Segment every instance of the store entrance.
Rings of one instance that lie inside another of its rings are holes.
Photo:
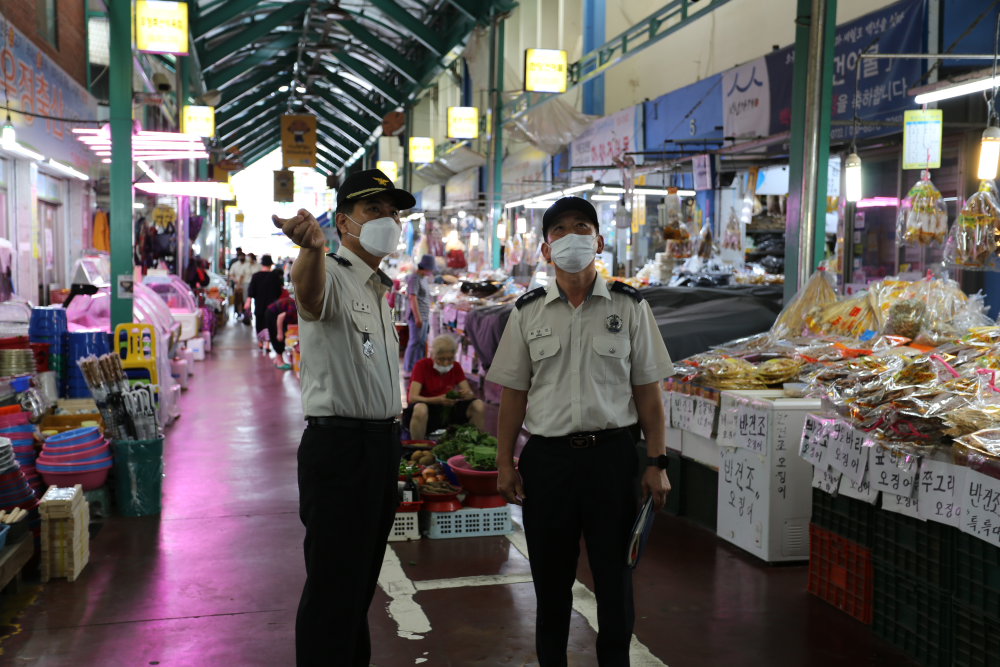
[[[62,288],[64,279],[61,260],[62,254],[63,235],[58,233],[58,222],[61,213],[60,206],[39,200],[38,207],[39,237],[39,272],[40,280],[38,296],[38,303],[47,305],[51,303],[51,292]]]

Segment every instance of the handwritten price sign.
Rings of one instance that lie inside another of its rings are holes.
[[[846,423],[837,421],[833,424],[826,438],[827,452],[830,457],[828,463],[831,468],[840,472],[856,483],[860,483],[863,479],[867,464],[868,454],[866,447],[871,447],[873,443],[869,440],[866,445],[865,434]]]
[[[699,397],[693,397],[693,418],[690,430],[693,433],[707,438],[711,438],[715,425],[715,417],[717,408],[716,403],[712,400]]]
[[[967,470],[962,503],[963,514],[960,528],[964,532],[995,545],[1000,546],[1000,481],[973,470]]]
[[[883,494],[883,500],[882,505],[883,509],[915,518],[924,521],[923,517],[920,516],[918,499],[914,498],[906,497],[889,493],[890,494]]]
[[[739,406],[737,418],[737,435],[735,445],[749,450],[756,453],[764,453],[767,446],[768,428],[771,410],[765,405],[754,401],[746,401]]]
[[[804,422],[802,439],[800,443],[799,455],[812,465],[821,470],[825,470],[828,466],[825,462],[827,451],[827,440],[825,436],[825,424],[830,421],[812,414],[807,414]]]
[[[717,442],[720,447],[735,447],[736,443],[738,422],[738,408],[734,398],[726,394],[723,394],[719,411],[719,417]]]
[[[914,498],[915,483],[918,470],[914,465],[909,471],[903,470],[900,466],[903,462],[904,457],[900,454],[892,452],[875,443],[872,447],[867,448],[869,452],[868,468],[871,472],[870,479],[873,490],[901,496],[905,498]]]
[[[822,470],[815,468],[813,472],[813,480],[812,485],[813,487],[831,495],[836,496],[841,485],[842,473],[834,471]]]
[[[872,490],[869,481],[869,473],[866,472],[860,484],[853,481],[845,476],[842,482],[838,493],[851,498],[874,504],[878,497],[878,493]]]
[[[694,416],[694,398],[688,395],[673,392],[671,399],[671,426],[676,429],[686,430],[690,431]]]
[[[921,518],[953,526],[960,527],[962,512],[961,508],[966,478],[967,468],[942,461],[934,461],[924,458],[921,462],[917,483],[919,498],[919,513]]]

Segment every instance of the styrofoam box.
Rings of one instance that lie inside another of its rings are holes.
[[[204,338],[196,337],[188,340],[185,344],[187,349],[191,351],[193,355],[193,359],[196,361],[205,361],[205,355]]]

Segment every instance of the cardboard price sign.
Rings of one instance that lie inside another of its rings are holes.
[[[739,406],[737,418],[737,434],[735,445],[757,453],[764,453],[767,447],[768,427],[770,415],[770,410],[766,405],[753,401],[747,401]]]
[[[714,401],[700,397],[693,397],[693,421],[690,429],[692,433],[708,438],[711,438],[714,429],[715,421],[715,416],[717,407]]]
[[[962,531],[995,545],[1000,546],[1000,481],[973,470],[967,470],[962,503],[963,512],[960,527]]]
[[[859,483],[863,480],[867,465],[868,453],[865,447],[871,447],[874,443],[866,438],[864,433],[855,429],[849,424],[837,421],[833,424],[827,436],[827,453],[833,457],[828,462],[830,467],[841,472],[854,482]]]
[[[822,470],[814,467],[812,487],[820,490],[833,496],[837,496],[840,485],[841,485],[842,473],[828,470]]]
[[[921,463],[917,484],[919,499],[919,514],[921,518],[960,528],[962,512],[962,504],[967,468],[942,461],[934,461],[924,458]]]
[[[687,395],[674,392],[671,399],[671,427],[690,431],[694,416],[694,401],[693,397]]]
[[[876,491],[882,491],[889,494],[898,495],[908,498],[915,497],[914,492],[917,469],[914,465],[908,472],[899,465],[904,462],[905,458],[902,454],[891,452],[877,443],[869,448],[869,456],[868,467],[871,472],[870,477],[872,488]]]
[[[869,473],[866,472],[861,483],[859,484],[845,477],[838,492],[845,496],[873,504],[874,504],[878,497],[878,493],[872,490],[869,481]]]
[[[924,521],[919,512],[919,503],[917,499],[893,494],[883,494],[882,508],[883,509]]]
[[[821,470],[825,470],[828,466],[824,462],[827,450],[826,438],[824,434],[824,419],[812,414],[807,414],[804,422],[802,439],[800,443],[799,455],[811,464]]]

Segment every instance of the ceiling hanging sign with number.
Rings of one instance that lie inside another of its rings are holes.
[[[181,132],[207,138],[215,137],[215,124],[214,107],[208,106],[184,105],[182,109],[181,122]]]
[[[150,218],[157,228],[163,228],[175,222],[177,217],[176,211],[172,207],[160,205],[155,207],[150,214]]]
[[[312,115],[298,115],[286,114],[281,116],[281,135],[283,168],[297,167],[316,168],[316,142],[317,118]]]
[[[432,138],[426,137],[409,137],[409,162],[413,163],[422,164],[430,163],[434,161],[434,143]]]
[[[478,108],[474,107],[449,107],[447,111],[447,135],[449,139],[474,139],[478,137],[479,131],[479,117]]]
[[[929,110],[908,110],[904,112],[903,151],[903,169],[938,169],[941,165],[941,152],[943,128],[943,109],[931,109]]]
[[[188,56],[189,42],[188,6],[186,2],[177,2],[158,0],[136,0],[134,8],[135,14],[135,38],[136,48],[140,53],[170,54],[180,56]]]
[[[547,49],[525,49],[525,66],[524,79],[526,92],[562,93],[566,92],[568,67],[566,51]]]
[[[280,203],[294,201],[294,172],[287,170],[274,171],[274,201]]]

